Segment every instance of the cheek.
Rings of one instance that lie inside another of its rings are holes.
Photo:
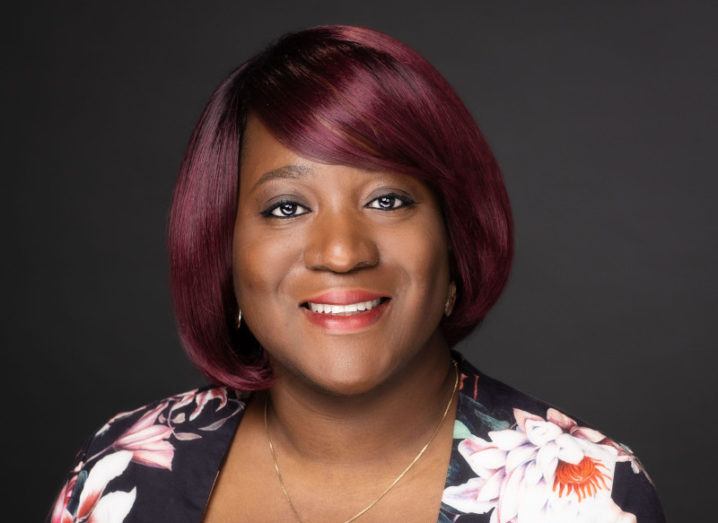
[[[397,276],[396,287],[400,291],[394,311],[396,321],[392,323],[391,337],[392,343],[399,347],[423,347],[435,332],[443,316],[448,287],[449,275],[448,253],[442,230],[432,222],[424,222],[423,226],[406,230],[390,244],[384,245],[385,263],[397,269],[392,271]]]
[[[284,237],[287,235],[269,235],[267,231],[257,227],[249,227],[238,222],[235,231],[233,246],[233,268],[235,293],[239,302],[252,302],[255,306],[267,303],[272,303],[272,297],[276,296],[296,257],[293,253],[298,241],[297,237]]]
[[[391,257],[396,265],[401,268],[404,288],[410,293],[409,299],[421,302],[412,304],[425,310],[438,302],[443,303],[447,289],[449,278],[449,266],[448,247],[440,222],[433,217],[417,222],[416,226],[403,232],[400,236],[387,243],[384,248],[385,252],[391,252]]]
[[[293,265],[297,258],[295,251],[299,239],[274,234],[269,236],[262,228],[241,227],[241,222],[235,230],[233,249],[233,275],[235,296],[239,305],[243,312],[243,321],[262,346],[271,352],[292,346],[292,339],[288,335],[286,329],[277,329],[277,319],[286,316],[289,308],[293,306],[287,284]]]

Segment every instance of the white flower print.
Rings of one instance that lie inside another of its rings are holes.
[[[461,485],[446,487],[441,501],[461,512],[468,513],[491,513],[491,523],[636,523],[636,516],[622,511],[610,498],[616,461],[630,461],[631,453],[596,430],[578,426],[573,419],[550,407],[545,418],[514,408],[515,428],[488,432],[490,442],[473,434],[459,442],[458,450],[477,475]]]

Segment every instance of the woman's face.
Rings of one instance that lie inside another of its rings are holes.
[[[310,160],[281,145],[255,116],[250,114],[245,132],[241,158],[239,200],[234,231],[233,258],[234,289],[243,317],[243,328],[249,328],[267,352],[279,379],[286,373],[324,391],[345,395],[367,392],[388,379],[412,359],[433,350],[447,350],[438,328],[443,312],[449,285],[448,245],[439,204],[427,186],[410,176],[388,172],[375,172],[342,165],[327,165]],[[312,312],[306,302],[330,304],[371,301],[373,297],[385,297],[377,308],[343,315]]]

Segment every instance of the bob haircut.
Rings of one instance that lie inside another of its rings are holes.
[[[452,87],[428,61],[404,44],[383,33],[360,26],[326,25],[284,34],[228,75],[212,94],[192,134],[176,182],[169,218],[169,247],[171,292],[180,340],[192,363],[211,381],[242,391],[266,389],[275,381],[265,351],[246,326],[236,327],[238,308],[233,289],[232,260],[233,228],[237,210],[241,145],[248,112],[255,113],[280,143],[301,155],[326,164],[341,164],[369,170],[388,170],[412,176],[427,184],[439,200],[448,237],[451,275],[457,286],[457,297],[452,316],[443,318],[439,328],[452,348],[479,324],[498,298],[507,281],[513,254],[512,221],[508,198],[497,162],[475,121]]]

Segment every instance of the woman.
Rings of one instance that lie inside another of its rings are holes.
[[[212,383],[114,416],[84,444],[49,516],[53,521],[340,522],[434,521],[449,522],[650,522],[665,521],[651,480],[630,449],[547,404],[479,372],[452,347],[474,329],[496,301],[506,281],[512,255],[511,211],[499,169],[475,122],[446,80],[419,54],[387,35],[361,27],[322,26],[285,35],[237,69],[217,88],[194,130],[175,190],[169,228],[173,300],[181,338],[191,360]]]

